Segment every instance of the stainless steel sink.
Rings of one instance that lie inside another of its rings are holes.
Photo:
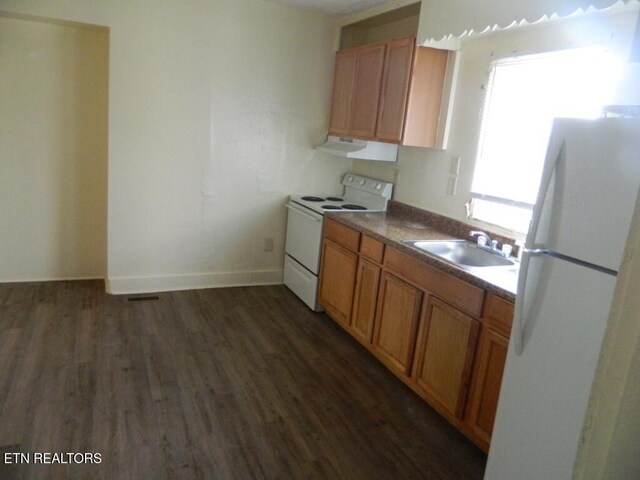
[[[487,249],[481,248],[478,245],[461,240],[429,240],[425,241],[407,241],[403,242],[431,254],[460,267],[469,270],[492,267],[512,267],[516,266],[516,262],[509,258],[504,257]]]

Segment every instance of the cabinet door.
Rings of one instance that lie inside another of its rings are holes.
[[[481,335],[479,344],[472,392],[469,407],[468,425],[472,433],[481,443],[484,448],[488,449],[493,428],[503,372],[506,359],[508,344],[508,339],[490,328],[485,328]]]
[[[468,390],[472,365],[480,323],[436,298],[428,297],[422,316],[417,349],[417,357],[412,373],[413,379],[426,396],[434,401],[453,417],[462,419]]]
[[[412,63],[415,39],[411,37],[391,41],[387,44],[379,109],[376,130],[376,138],[399,143],[402,137]]]
[[[423,147],[432,147],[436,146],[448,57],[448,51],[424,47],[417,47],[414,54],[412,74],[408,97],[402,141],[403,145]]]
[[[348,50],[336,53],[329,121],[329,134],[336,135],[348,135],[349,129],[350,115],[355,76],[356,58],[356,50]]]
[[[318,301],[327,311],[330,317],[345,326],[349,325],[353,299],[357,265],[357,254],[346,249],[329,240],[325,239],[323,244]]]
[[[381,269],[380,267],[362,258],[359,261],[356,284],[354,303],[350,328],[353,335],[359,339],[363,343],[371,343],[375,316],[375,312]]]
[[[410,371],[414,349],[422,296],[422,292],[416,288],[386,272],[382,276],[379,294],[378,305],[374,331],[374,350],[385,364],[399,375],[408,376]]]
[[[357,137],[368,138],[374,138],[376,125],[384,59],[386,44],[381,44],[357,49],[354,87],[351,108],[349,134]]]

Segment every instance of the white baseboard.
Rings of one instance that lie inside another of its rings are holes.
[[[170,275],[141,277],[109,277],[105,280],[107,293],[114,294],[133,294],[198,289],[228,287],[266,285],[281,284],[283,280],[283,269],[240,272]]]
[[[41,282],[74,281],[97,280],[103,280],[106,278],[102,275],[91,275],[89,276],[78,276],[60,277],[56,276],[48,277],[22,278],[0,278],[0,283],[28,283]]]

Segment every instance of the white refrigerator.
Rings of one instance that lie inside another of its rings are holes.
[[[571,480],[590,394],[616,282],[640,184],[640,123],[636,119],[602,118],[596,120],[556,119],[550,139],[539,193],[521,264],[515,314],[485,476],[485,480]]]

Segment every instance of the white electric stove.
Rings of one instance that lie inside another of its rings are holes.
[[[323,217],[326,212],[378,212],[385,211],[392,194],[394,184],[353,174],[346,174],[341,183],[344,187],[343,195],[292,195],[287,205],[288,211],[287,231],[285,249],[284,284],[290,289],[314,311],[323,311],[317,303],[317,293],[323,230]]]

